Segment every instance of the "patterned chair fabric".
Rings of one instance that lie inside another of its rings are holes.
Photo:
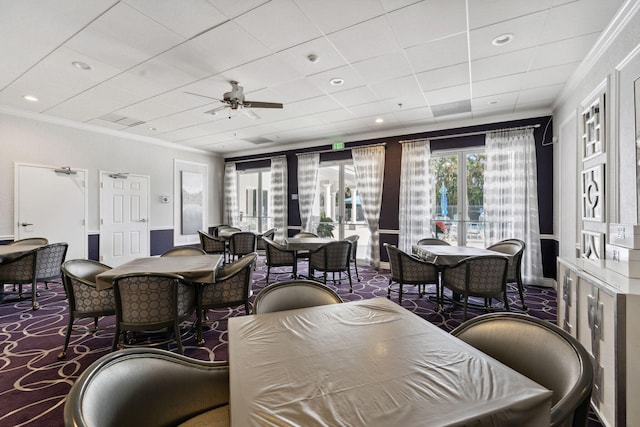
[[[117,276],[114,280],[114,293],[116,305],[116,328],[111,351],[115,351],[118,346],[120,334],[127,331],[148,331],[172,328],[179,353],[183,353],[179,324],[193,312],[196,304],[196,296],[194,286],[184,280],[182,276],[174,274],[150,273],[134,273]],[[121,346],[125,347],[129,344],[125,338]],[[172,340],[167,340],[153,345],[165,344]]]
[[[417,245],[442,245],[451,246],[449,245],[451,244],[444,240],[435,238],[423,238],[417,242]]]
[[[240,232],[242,231],[234,233],[229,240],[229,253],[231,259],[237,258],[252,253],[256,251],[256,234],[252,232]]]
[[[350,262],[352,250],[352,245],[350,241],[346,240],[340,240],[327,243],[315,250],[309,252],[309,277],[313,279],[315,270],[323,273],[323,281],[326,286],[327,279],[327,273],[346,273],[348,277],[350,292],[353,292],[352,284],[352,280],[350,272]]]
[[[180,247],[175,247],[166,251],[160,255],[163,257],[168,256],[191,256],[206,255],[206,252],[202,249],[197,247],[189,246],[184,246]]]
[[[269,284],[269,280],[270,272],[272,267],[292,267],[292,276],[296,277],[297,273],[297,259],[295,251],[289,250],[285,246],[278,243],[267,237],[263,237],[263,240],[265,248],[265,263],[267,267],[266,283]]]
[[[522,240],[516,239],[505,239],[487,247],[487,249],[507,254],[512,256],[509,263],[507,273],[507,283],[515,283],[517,287],[523,309],[527,309],[524,297],[524,284],[523,286],[521,271],[523,254],[526,246]]]
[[[258,314],[324,305],[342,303],[343,301],[337,293],[327,286],[314,281],[298,279],[274,283],[266,287],[256,296],[253,309],[254,314]]]
[[[200,239],[201,247],[206,253],[211,254],[224,254],[226,249],[225,241],[221,239],[203,231],[198,231]]]
[[[273,240],[276,230],[276,228],[272,228],[257,236],[257,250],[265,250],[265,246],[263,240],[264,237]]]
[[[62,278],[69,305],[69,321],[62,351],[58,356],[58,360],[66,357],[66,352],[75,320],[83,318],[94,318],[94,328],[77,328],[83,332],[94,332],[98,330],[98,318],[105,316],[115,316],[115,300],[113,287],[98,291],[95,287],[95,276],[110,269],[111,267],[92,260],[77,259],[66,261],[62,266]]]
[[[485,298],[484,309],[490,309],[489,300],[492,298],[502,298],[504,302],[505,308],[509,312],[508,298],[506,292],[506,276],[508,260],[506,257],[498,256],[479,256],[465,258],[456,264],[451,266],[445,266],[442,272],[442,285],[455,293],[463,295],[464,301],[464,321],[467,317],[467,312],[468,300],[470,296],[482,297]]]
[[[436,293],[439,297],[439,269],[437,265],[414,256],[407,253],[394,246],[384,243],[387,252],[390,265],[390,276],[387,296],[390,300],[393,282],[398,283],[398,303],[401,304],[404,291],[404,285],[411,285],[418,286],[418,294],[421,298],[424,294],[424,289],[425,285],[432,284],[436,284]]]
[[[249,299],[251,295],[251,290],[254,268],[258,255],[255,251],[232,263],[226,265],[217,271],[214,283],[198,283],[197,311],[197,340],[199,345],[204,345],[202,334],[203,312],[208,309],[228,307],[235,307],[244,304],[246,314],[250,314],[250,306]]]
[[[350,259],[351,263],[353,263],[355,274],[358,281],[359,282],[361,281],[361,277],[359,275],[357,267],[357,251],[358,245],[359,235],[351,235],[344,238],[347,240],[351,242],[352,244],[352,249]]]
[[[0,290],[0,302],[4,301],[5,296],[4,285],[7,284],[19,285],[20,289],[19,298],[22,299],[22,284],[32,284],[32,305],[34,310],[38,308],[35,302],[36,288],[36,269],[37,253],[38,249],[34,249],[14,257],[4,259],[0,266],[0,286],[3,286]]]

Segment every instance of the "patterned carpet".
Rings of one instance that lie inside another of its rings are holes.
[[[109,352],[113,335],[111,329],[92,334],[73,333],[65,361],[59,361],[57,357],[64,341],[67,319],[67,305],[62,285],[58,283],[45,290],[42,285],[39,300],[41,309],[34,312],[28,300],[0,305],[0,345],[2,352],[0,363],[0,426],[45,426],[54,427],[63,425],[63,409],[66,396],[75,379],[94,361]],[[194,331],[189,329],[192,323],[187,322],[183,325],[186,332],[183,340],[185,355],[202,360],[227,360],[227,318],[244,314],[240,309],[209,311],[209,317],[213,322],[210,329],[204,331],[205,345],[201,347],[197,346]],[[383,270],[379,272],[363,267],[359,267],[362,282],[354,281],[354,292],[349,294],[348,283],[338,286],[337,291],[345,302],[387,296],[388,271]],[[433,302],[427,297],[419,298],[415,295],[404,295],[402,306],[431,322],[448,331],[462,323],[462,309],[448,309],[441,313],[435,311]],[[556,294],[552,288],[527,287],[526,299],[531,315],[552,321],[556,318]],[[265,285],[266,269],[261,256],[254,274],[253,294],[257,294]],[[512,311],[522,312],[517,292],[510,293]],[[270,282],[289,279],[289,273],[274,274],[272,270]],[[114,325],[112,319],[107,318],[100,321],[100,325],[106,327]],[[469,318],[478,315],[480,311],[470,310]],[[595,418],[590,426],[600,426]],[[92,322],[87,320],[78,323],[88,325]],[[392,293],[392,299],[397,302],[397,295]]]

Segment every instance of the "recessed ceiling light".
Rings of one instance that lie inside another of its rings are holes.
[[[492,100],[487,102],[489,103],[487,104],[491,105],[495,105],[499,103],[501,101],[497,100]]]
[[[375,123],[383,123],[384,121],[384,119],[382,118],[377,118],[375,121]]]
[[[38,102],[38,98],[32,95],[25,95],[23,98],[28,101],[31,102]]]
[[[311,63],[315,63],[319,62],[319,58],[318,56],[314,54],[311,54],[307,56],[307,58]]]
[[[492,40],[492,44],[495,46],[500,46],[505,45],[509,43],[514,39],[514,35],[510,33],[506,33],[500,35],[496,37]]]
[[[333,78],[330,80],[330,84],[333,85],[338,86],[344,84],[344,79],[340,78]]]
[[[72,62],[72,65],[77,68],[83,70],[87,71],[92,70],[92,67],[90,65],[83,62],[75,61],[76,62]]]

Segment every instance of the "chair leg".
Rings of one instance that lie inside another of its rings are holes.
[[[401,281],[399,284],[399,289],[398,293],[399,295],[399,299],[398,304],[401,305],[402,301],[403,285]]]
[[[529,309],[528,308],[525,302],[524,295],[524,287],[521,279],[519,278],[518,277],[517,283],[518,291],[520,296],[522,307],[525,310]]]
[[[390,299],[391,299],[390,294],[391,296],[391,290],[392,280],[390,277],[388,287],[388,291],[387,298]]]
[[[179,353],[183,356],[184,352],[183,346],[181,341],[181,337],[178,318],[174,319],[174,326],[173,326],[175,338],[176,340]]]
[[[463,321],[466,321],[467,319],[467,313],[468,299],[468,295],[465,294],[464,297],[464,306],[463,317]]]
[[[117,320],[116,319],[116,324],[115,328],[114,335],[112,342],[112,347],[111,352],[116,351],[118,345],[121,332],[119,324]]]
[[[361,276],[360,278],[359,273],[357,267],[357,263],[358,262],[354,261],[354,267],[356,275],[357,280],[359,281],[357,282],[361,282]]]
[[[351,293],[353,293],[352,282],[352,278],[350,273],[348,269],[347,272],[349,280],[350,292]]]
[[[510,311],[510,310],[507,293],[506,288],[505,286],[504,295],[503,293],[504,303],[506,311]]]
[[[69,314],[69,320],[65,337],[65,339],[62,351],[57,356],[58,360],[64,359],[66,357],[66,353],[70,339],[73,323],[73,318],[71,314]]]
[[[198,308],[197,310],[196,325],[196,333],[197,345],[202,347],[205,343],[205,339],[204,341],[202,334],[203,325],[202,327],[203,319],[203,312],[204,310]]]
[[[34,280],[32,283],[32,310],[36,311],[37,310],[40,308],[38,302],[36,301],[37,293],[36,295],[37,289],[37,284],[34,278]]]
[[[267,267],[266,284],[267,286],[269,283],[270,270],[271,266],[269,264]]]

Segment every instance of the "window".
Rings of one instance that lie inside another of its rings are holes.
[[[265,169],[255,170],[238,171],[238,203],[240,219],[240,228],[257,232],[261,232],[265,231],[271,227],[271,221],[268,215],[269,210],[268,208],[271,177],[270,169]]]
[[[467,150],[432,152],[430,168],[432,172],[433,193],[431,198],[432,202],[433,233],[455,245],[463,245],[485,247],[483,204],[484,200],[484,173],[486,162],[486,156],[483,149]]]

